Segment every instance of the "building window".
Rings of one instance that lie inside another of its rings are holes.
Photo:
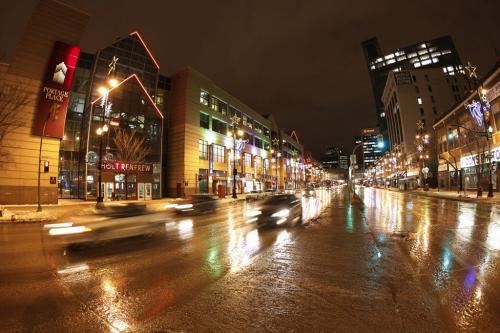
[[[208,106],[209,104],[209,96],[208,92],[201,90],[200,95],[200,103],[203,105]]]
[[[427,82],[429,82],[429,78],[427,74],[424,75]]]
[[[201,140],[200,138],[199,143],[199,158],[204,160],[208,159],[208,155],[207,146],[208,146],[207,141]]]
[[[254,144],[257,148],[261,148],[262,150],[263,146],[263,142],[260,138],[256,137],[255,136]]]
[[[435,103],[435,99],[434,96],[433,97],[431,94],[430,99],[433,104]]]
[[[260,174],[262,170],[261,171],[262,165],[262,158],[260,156],[256,156],[254,161],[255,165],[256,172]]]
[[[219,105],[218,101],[219,101],[215,96],[211,96],[210,99],[210,103],[211,109],[215,111],[219,111]]]
[[[436,116],[437,114],[437,110],[435,106],[433,106],[433,112]]]
[[[200,112],[200,127],[207,129],[209,129],[210,128],[209,123],[210,123],[209,119],[209,115],[204,113]]]
[[[220,145],[214,144],[213,145],[213,161],[217,163],[224,163],[225,161],[225,147]]]
[[[417,82],[416,76],[414,74],[412,77],[413,82]]]
[[[420,110],[420,113],[423,117],[424,113],[424,108],[421,107],[419,110]]]
[[[226,123],[215,118],[212,118],[212,130],[218,133],[226,135],[227,133],[227,125]]]
[[[429,84],[428,86],[428,91],[431,92],[432,92],[432,88]]]
[[[417,100],[418,104],[421,105],[423,104],[422,98],[420,97],[418,97]]]
[[[252,159],[251,154],[245,153],[244,154],[244,163],[245,167],[250,167],[251,169],[252,165]]]
[[[415,86],[415,90],[417,94],[418,93],[421,91],[419,91],[419,87],[417,86]]]

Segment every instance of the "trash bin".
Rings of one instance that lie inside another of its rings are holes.
[[[225,192],[225,186],[221,185],[218,185],[217,188],[218,197],[222,199],[225,198],[226,193]]]

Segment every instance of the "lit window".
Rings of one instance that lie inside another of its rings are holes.
[[[200,103],[203,105],[208,106],[209,104],[209,96],[208,92],[201,90],[200,95]]]
[[[418,104],[421,105],[423,104],[422,99],[423,98],[419,97],[417,99]]]
[[[414,63],[414,67],[417,68],[421,67],[421,65],[418,61],[417,63]]]
[[[380,117],[384,118],[385,116],[385,112],[382,112],[380,115]]]
[[[244,154],[244,163],[245,167],[249,167],[250,169],[252,166],[252,162],[251,164],[252,159],[251,154],[245,153]]]
[[[394,58],[394,54],[391,54],[387,55],[384,57],[386,60]]]
[[[214,144],[213,145],[212,149],[213,151],[213,161],[217,163],[224,163],[225,161],[225,147],[220,145]]]
[[[434,63],[438,63],[439,61],[439,59],[437,58],[432,58],[432,62]]]
[[[394,59],[390,59],[392,60],[388,60],[387,63],[387,64],[391,64],[396,62],[396,60]]]
[[[424,60],[423,62],[422,60],[422,65],[424,65],[424,66],[429,64],[433,61],[429,60]]]
[[[201,140],[200,138],[199,143],[199,158],[202,159],[208,159],[208,155],[207,146],[208,146],[207,141]]]

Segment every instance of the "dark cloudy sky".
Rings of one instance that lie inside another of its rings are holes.
[[[500,51],[500,0],[471,1],[455,0],[382,1],[280,0],[152,1],[105,1],[67,0],[91,14],[90,22],[82,40],[82,49],[90,53],[137,28],[147,41],[160,64],[162,73],[168,75],[187,65],[191,65],[214,80],[217,84],[256,110],[261,113],[274,113],[281,126],[296,130],[305,147],[317,153],[330,144],[341,144],[349,148],[362,126],[375,126],[376,118],[368,74],[360,44],[364,40],[377,36],[384,52],[445,34],[451,34],[459,51],[462,61],[468,60],[477,65],[479,74],[487,72],[495,63],[495,48]],[[14,9],[37,2],[33,0],[19,0],[10,6],[6,0],[3,5]]]

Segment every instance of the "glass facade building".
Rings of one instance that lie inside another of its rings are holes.
[[[59,198],[95,199],[98,195],[98,183],[100,168],[102,194],[105,200],[127,200],[160,198],[162,194],[161,183],[163,132],[163,104],[168,83],[163,82],[167,78],[159,76],[159,67],[139,34],[135,32],[99,51],[96,55],[82,53],[78,63],[72,88],[64,136],[60,146],[59,183]],[[102,87],[107,87],[106,93],[102,93]]]

